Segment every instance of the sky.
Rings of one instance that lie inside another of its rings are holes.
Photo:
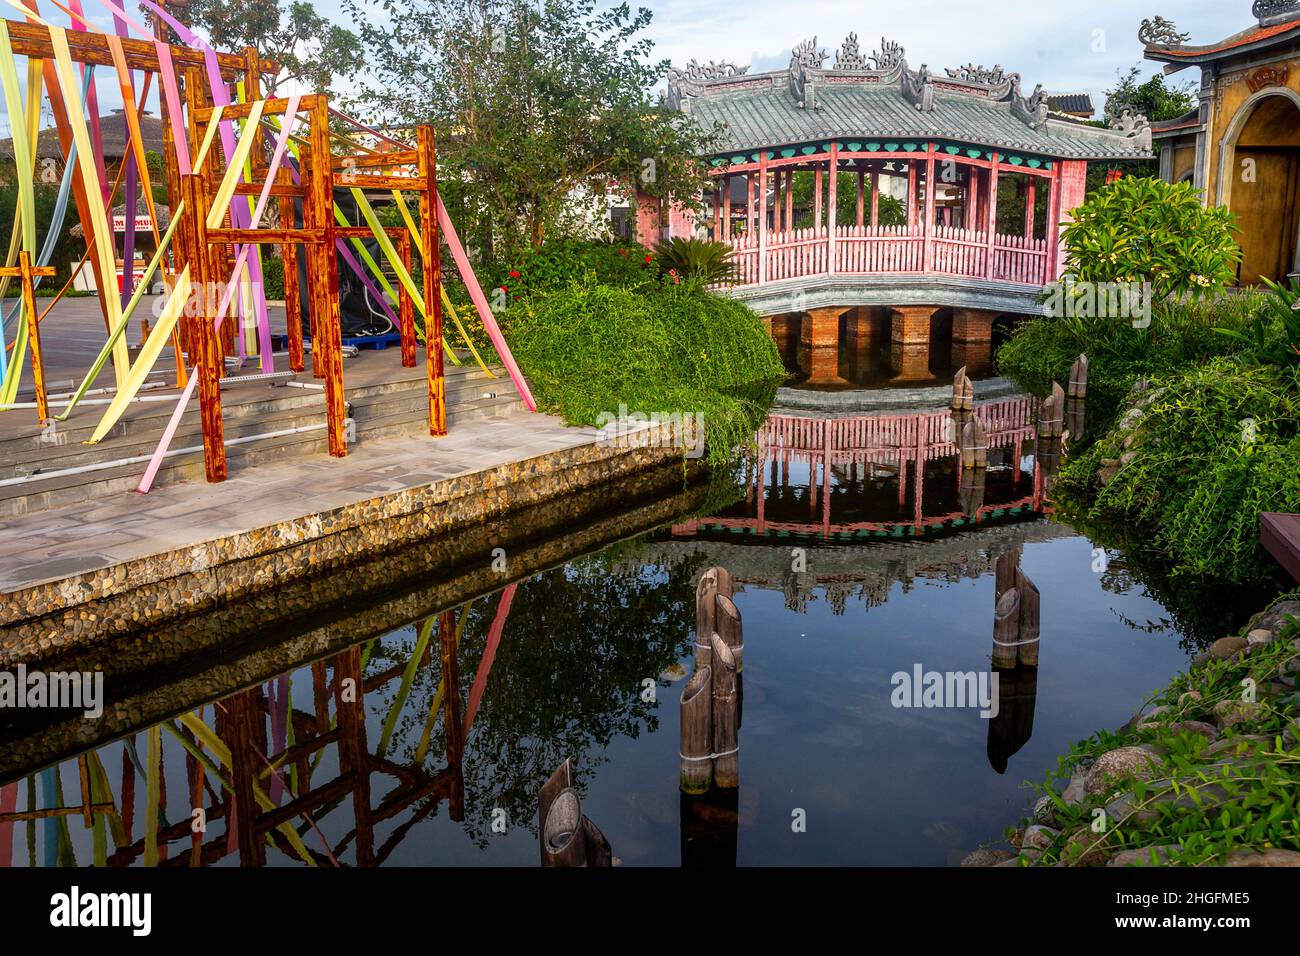
[[[1026,93],[1040,83],[1050,92],[1090,92],[1099,111],[1104,104],[1103,91],[1114,86],[1117,73],[1139,64],[1145,75],[1157,73],[1160,65],[1143,61],[1136,33],[1143,18],[1154,13],[1132,0],[919,0],[747,0],[733,4],[692,0],[641,0],[654,14],[647,34],[655,43],[654,55],[682,67],[690,60],[726,60],[758,72],[787,67],[793,45],[814,37],[829,54],[828,66],[847,33],[855,32],[864,56],[879,47],[882,36],[902,44],[913,69],[925,63],[934,73],[969,63],[1020,72]],[[1255,24],[1249,0],[1171,0],[1159,6],[1195,44],[1212,43]],[[323,16],[348,25],[339,0],[316,0],[314,5]],[[115,84],[107,74],[99,84],[104,111],[118,104]],[[1196,69],[1177,74],[1176,81],[1197,81]],[[95,0],[84,0],[88,12],[101,9]],[[112,29],[106,17],[93,16],[104,29]],[[7,118],[0,115],[0,134],[7,135]]]

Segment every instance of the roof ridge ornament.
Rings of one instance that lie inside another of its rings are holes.
[[[811,40],[802,41],[793,48],[789,70],[789,92],[798,107],[802,109],[807,107],[810,93],[809,73],[813,70],[820,70],[829,53],[817,46],[817,39],[815,35]]]
[[[746,74],[751,67],[747,66],[740,66],[724,61],[702,64],[693,59],[681,70],[671,67],[667,71],[667,93],[665,97],[665,103],[668,108],[689,111],[688,98],[699,95],[701,84],[708,81]]]
[[[1036,131],[1040,131],[1046,128],[1050,108],[1048,96],[1041,84],[1036,85],[1034,92],[1028,98],[1018,95],[1019,85],[1017,81],[1015,92],[1011,99],[1011,114]]]
[[[844,41],[836,56],[833,69],[838,70],[864,71],[868,69],[867,63],[860,50],[856,33],[850,32]]]
[[[991,69],[978,65],[969,64],[956,68],[945,68],[945,73],[949,78],[989,86],[1002,86],[1006,80],[1006,75],[1002,66],[998,63]]]
[[[904,98],[913,105],[919,112],[931,112],[934,108],[934,96],[935,88],[926,64],[922,64],[919,70],[914,71],[904,68],[901,74],[901,88]]]
[[[904,63],[905,51],[901,44],[886,39],[882,36],[880,51],[873,51],[871,58],[876,71],[887,72]]]
[[[1104,114],[1110,128],[1122,133],[1149,149],[1152,142],[1152,129],[1150,121],[1146,115],[1134,109],[1132,105],[1121,100],[1117,102],[1113,96],[1106,103]]]
[[[1292,19],[1300,18],[1300,0],[1255,0],[1251,11],[1257,18],[1261,26],[1269,26],[1279,24]]]
[[[1138,40],[1145,46],[1179,47],[1185,44],[1190,38],[1190,34],[1179,33],[1174,22],[1161,16],[1156,16],[1152,19],[1143,19],[1138,34]],[[1291,0],[1299,4],[1300,0]],[[1256,0],[1257,7],[1261,0]]]

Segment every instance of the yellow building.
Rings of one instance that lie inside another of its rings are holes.
[[[1139,36],[1148,59],[1164,63],[1167,74],[1198,66],[1201,74],[1198,109],[1179,119],[1153,124],[1153,140],[1160,159],[1161,176],[1171,182],[1189,180],[1205,192],[1205,202],[1228,206],[1239,218],[1244,256],[1238,275],[1240,285],[1257,284],[1261,276],[1279,280],[1300,270],[1300,27],[1300,0],[1254,0],[1252,12],[1257,22],[1235,35],[1208,45],[1191,45],[1172,23],[1159,17],[1143,22]]]

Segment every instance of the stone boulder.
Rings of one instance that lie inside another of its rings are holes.
[[[1085,782],[1085,791],[1091,795],[1100,795],[1106,793],[1116,781],[1129,777],[1136,777],[1143,780],[1151,780],[1159,769],[1158,761],[1151,751],[1144,747],[1130,746],[1115,749],[1100,756],[1089,770]]]

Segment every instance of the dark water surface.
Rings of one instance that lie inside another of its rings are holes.
[[[307,660],[230,697],[186,700],[187,713],[48,767],[10,775],[0,790],[0,866],[140,865],[157,850],[160,864],[217,864],[301,865],[304,851],[316,865],[538,865],[537,789],[566,756],[573,758],[584,813],[604,831],[621,866],[666,865],[707,861],[746,864],[950,864],[1015,821],[1030,797],[1021,781],[1039,778],[1076,739],[1123,724],[1145,697],[1185,666],[1193,644],[1129,572],[1125,561],[1045,514],[1046,484],[1024,428],[1010,418],[994,446],[981,500],[960,493],[956,460],[941,447],[920,471],[897,450],[831,446],[831,457],[778,441],[761,463],[743,468],[741,500],[706,517],[683,516],[656,532],[618,543],[315,661]],[[690,801],[679,795],[679,694],[693,666],[695,581],[712,564],[730,570],[745,628],[739,792]],[[1002,713],[988,721],[974,708],[897,708],[891,704],[892,675],[922,670],[989,673],[994,605],[993,562],[1010,550],[1041,592],[1040,666],[1004,675]],[[187,749],[197,729],[205,773]],[[192,833],[193,807],[203,807],[204,832]],[[268,777],[268,760],[282,767],[279,782]],[[454,674],[439,658],[454,649]],[[448,708],[447,676],[458,696]]]

